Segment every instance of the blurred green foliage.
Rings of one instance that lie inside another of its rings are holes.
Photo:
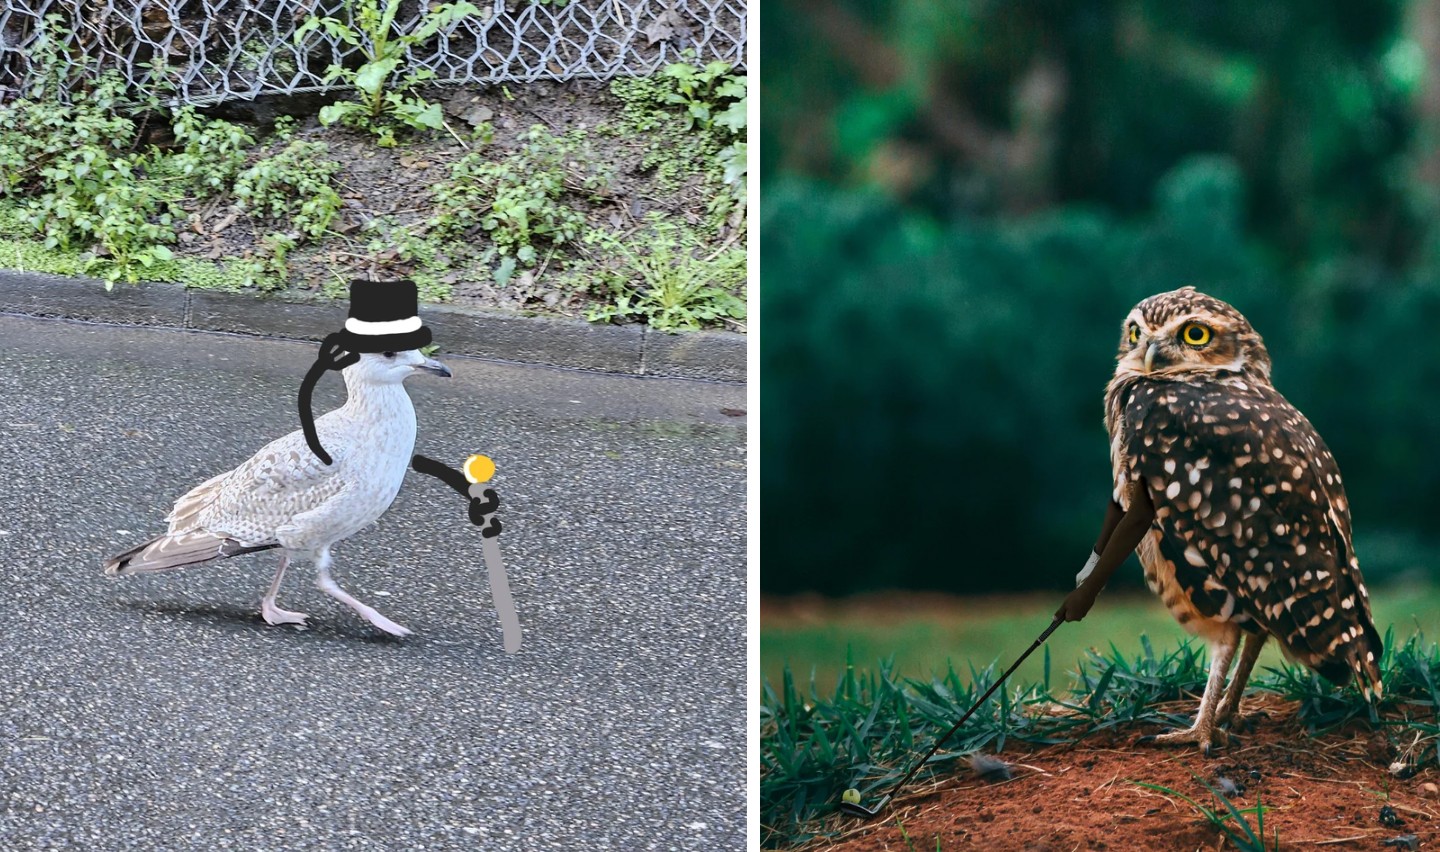
[[[1126,312],[1143,297],[1190,283],[1239,307],[1265,336],[1275,362],[1274,383],[1315,423],[1340,462],[1353,507],[1362,564],[1369,577],[1432,565],[1440,460],[1433,447],[1440,432],[1440,346],[1440,278],[1419,272],[1403,276],[1371,263],[1334,261],[1299,282],[1284,274],[1263,245],[1247,239],[1242,220],[1246,204],[1241,170],[1227,157],[1199,156],[1184,161],[1158,181],[1153,208],[1136,220],[1074,204],[1015,220],[970,219],[943,223],[872,191],[837,188],[808,178],[781,175],[767,184],[763,209],[762,464],[763,584],[771,593],[810,588],[836,593],[893,586],[972,591],[1066,586],[1084,559],[1107,504],[1110,476],[1101,402]]]
[[[1270,345],[1276,386],[1313,420],[1340,462],[1352,503],[1360,562],[1372,581],[1405,572],[1440,577],[1440,488],[1440,344],[1440,191],[1440,5],[1409,2],[1130,0],[779,0],[763,4],[762,159],[762,584],[767,593],[812,589],[833,594],[895,586],[968,592],[1068,586],[1094,540],[1108,496],[1109,462],[1100,404],[1126,312],[1143,297],[1189,284],[1231,302],[1251,319]]]
[[[1192,153],[1226,152],[1236,160],[1252,189],[1247,202],[1255,230],[1290,262],[1301,263],[1342,250],[1394,262],[1413,251],[1420,236],[1408,169],[1427,125],[1415,108],[1428,65],[1425,19],[1402,0],[1358,4],[1339,0],[1011,0],[780,0],[762,6],[765,60],[762,106],[763,178],[796,172],[885,187],[910,205],[943,216],[1027,212],[1068,202],[1099,202],[1126,216],[1145,212],[1160,178]]]

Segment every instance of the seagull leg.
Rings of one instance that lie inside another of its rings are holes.
[[[330,573],[331,557],[328,546],[320,551],[316,560],[318,587],[334,598],[348,606],[368,622],[382,631],[400,637],[409,635],[412,631],[392,621],[369,606],[356,599],[340,587],[333,579]]]
[[[261,603],[261,613],[266,623],[271,625],[292,624],[305,628],[308,616],[304,613],[294,612],[282,609],[276,605],[275,600],[289,562],[289,552],[282,554],[279,566],[271,584]]]

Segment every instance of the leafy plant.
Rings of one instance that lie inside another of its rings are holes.
[[[661,184],[675,186],[694,174],[702,174],[707,183],[725,192],[715,195],[708,207],[717,223],[734,214],[731,224],[737,227],[745,208],[746,144],[748,94],[745,76],[734,73],[732,65],[718,61],[696,66],[693,51],[684,53],[688,61],[670,65],[652,77],[615,80],[610,89],[624,104],[623,113],[627,131],[650,138],[642,166],[655,169]]]
[[[135,161],[98,145],[87,145],[74,150],[40,170],[50,190],[32,204],[32,223],[45,234],[45,247],[69,248],[78,239],[93,243],[86,270],[104,275],[108,287],[121,277],[136,282],[142,270],[174,257],[165,243],[174,241],[173,216],[168,201],[160,195],[155,184],[137,178]]]
[[[442,4],[429,9],[414,30],[404,34],[395,31],[395,19],[401,5],[400,0],[356,0],[352,20],[347,22],[333,17],[310,17],[295,32],[295,41],[300,45],[311,32],[322,28],[333,37],[360,50],[365,61],[355,70],[337,63],[330,66],[324,78],[326,84],[339,79],[355,88],[358,100],[327,105],[319,113],[319,121],[326,126],[339,122],[376,132],[382,146],[394,146],[394,127],[381,120],[386,118],[412,129],[438,130],[445,126],[440,107],[410,92],[415,87],[435,76],[429,69],[403,69],[407,51],[464,18],[481,13],[478,8],[466,0]]]
[[[202,195],[212,195],[228,189],[244,165],[248,151],[255,143],[254,138],[240,126],[219,119],[209,119],[197,113],[193,107],[185,106],[177,110],[172,120],[175,139],[183,147],[177,152],[161,159],[165,172],[182,178]]]
[[[144,110],[159,115],[158,103],[135,104],[126,97],[124,80],[111,71],[68,86],[67,98],[58,95],[68,81],[64,75],[46,75],[32,91],[34,97],[19,100],[0,112],[0,195],[26,198],[25,221],[44,238],[43,248],[65,252],[82,249],[83,271],[105,277],[108,289],[117,280],[168,276],[174,256],[167,244],[175,241],[175,225],[187,189],[206,196],[228,189],[254,140],[235,124],[207,119],[186,106],[174,112],[173,123],[179,150],[172,152],[153,148],[136,152],[137,128],[130,116]],[[65,62],[53,37],[59,22],[50,20],[36,47],[35,58],[42,63]],[[93,71],[83,59],[80,67]]]
[[[713,61],[700,68],[685,62],[672,64],[663,69],[660,76],[672,83],[660,98],[661,102],[682,107],[687,118],[687,129],[698,127],[707,130],[723,128],[733,135],[744,134],[746,127],[747,90],[745,77],[732,74],[732,66],[726,62]],[[694,53],[689,50],[688,55],[693,61]]]
[[[721,150],[717,157],[717,161],[722,168],[721,180],[730,190],[730,198],[739,210],[744,210],[747,198],[746,180],[748,171],[747,154],[747,142],[738,141]],[[721,210],[720,206],[712,201],[711,207],[712,211]]]
[[[328,146],[323,143],[294,140],[275,155],[260,160],[236,176],[233,192],[243,208],[258,216],[286,220],[287,231],[296,231],[318,239],[339,214],[343,202],[333,185],[333,179],[341,165],[328,158]]]
[[[536,242],[558,245],[575,240],[583,233],[586,223],[584,214],[563,202],[569,193],[597,194],[609,184],[609,175],[597,167],[583,135],[575,131],[556,138],[539,124],[521,136],[521,148],[498,161],[474,151],[453,164],[450,181],[432,186],[436,210],[430,221],[431,228],[442,235],[459,236],[475,231],[487,233],[500,254],[528,267],[538,260]]]
[[[590,321],[611,321],[632,316],[643,318],[655,329],[669,332],[700,328],[727,318],[742,319],[747,315],[745,302],[735,291],[742,292],[747,268],[743,249],[723,249],[709,256],[703,255],[704,245],[691,231],[653,212],[647,219],[646,233],[629,243],[611,233],[595,230],[586,235],[585,244],[592,254],[613,262],[600,261],[595,268],[593,287],[608,295],[610,302],[589,312]]]
[[[83,249],[84,271],[104,276],[108,288],[118,279],[137,280],[141,272],[173,257],[165,244],[174,240],[172,201],[157,183],[145,179],[146,156],[130,152],[136,133],[135,125],[125,114],[124,83],[114,72],[97,77],[92,88],[73,91],[67,103],[54,97],[18,100],[0,113],[0,195],[26,199],[25,217],[29,225],[43,236],[46,249]],[[54,51],[42,44],[41,53]]]
[[[0,110],[0,195],[33,196],[45,190],[43,170],[75,154],[77,147],[96,147],[118,155],[130,148],[135,136],[135,125],[118,110],[124,100],[124,81],[117,74],[110,72],[100,76],[90,89],[73,92],[68,103],[52,97],[20,98]]]

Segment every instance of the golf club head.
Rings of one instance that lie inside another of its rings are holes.
[[[875,818],[890,802],[891,796],[886,794],[873,808],[868,809],[858,803],[842,802],[839,807],[842,812],[854,817],[865,819]]]

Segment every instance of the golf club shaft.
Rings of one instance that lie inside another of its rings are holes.
[[[886,795],[885,800],[893,798],[898,792],[939,749],[945,741],[959,729],[1036,649],[1040,647],[1063,621],[1055,619],[1034,642],[975,703],[955,724],[952,728],[936,741],[932,747]]]

